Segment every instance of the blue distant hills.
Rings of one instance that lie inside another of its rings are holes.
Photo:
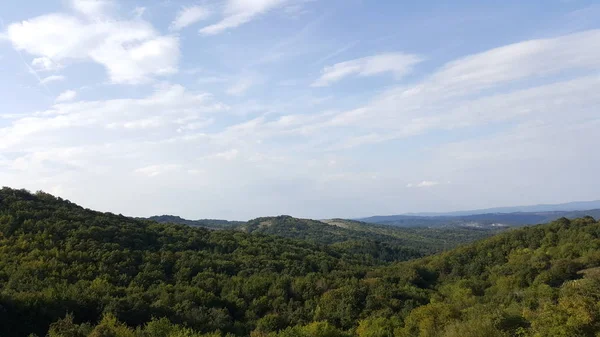
[[[527,206],[503,207],[476,210],[438,213],[411,213],[395,215],[375,216],[357,219],[364,222],[408,227],[417,226],[437,227],[442,226],[470,226],[475,227],[504,226],[512,226],[536,224],[549,222],[562,217],[571,218],[590,216],[596,218],[600,217],[600,200],[593,201],[573,202],[559,204],[546,204]]]

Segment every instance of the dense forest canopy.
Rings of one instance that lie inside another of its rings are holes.
[[[600,332],[600,223],[590,217],[557,220],[553,223],[508,231],[449,251],[409,261],[386,263],[366,255],[304,240],[230,230],[213,231],[184,225],[164,224],[89,210],[42,192],[32,194],[26,191],[3,188],[0,194],[0,336],[96,337],[101,336],[161,337],[206,336],[386,336],[443,336],[447,337],[506,336],[598,336]]]
[[[242,221],[232,221],[217,219],[208,219],[190,220],[182,218],[178,216],[168,215],[160,215],[158,216],[152,216],[146,219],[161,223],[182,224],[192,226],[196,226],[211,229],[231,229],[236,228],[246,223]]]
[[[350,220],[341,219],[317,220],[296,218],[289,216],[263,217],[244,222],[237,222],[221,220],[188,220],[175,216],[164,215],[147,218],[162,223],[184,224],[212,229],[229,229],[242,231],[248,233],[260,233],[301,240],[320,245],[327,245],[345,253],[350,254],[367,256],[376,260],[389,262],[414,258],[428,255],[495,234],[504,228],[435,227],[437,228],[421,227],[405,228],[401,227],[373,224]]]

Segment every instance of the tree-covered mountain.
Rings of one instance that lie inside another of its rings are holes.
[[[178,216],[170,215],[162,215],[158,216],[152,216],[146,219],[160,223],[182,224],[183,225],[193,226],[219,230],[222,229],[232,229],[240,226],[246,223],[245,222],[239,221],[232,221],[216,219],[208,219],[190,220],[182,218]]]
[[[232,230],[210,231],[202,228],[140,220],[86,209],[51,195],[3,188],[0,194],[0,336],[103,337],[195,337],[203,336],[305,337],[353,336],[357,337],[418,336],[462,337],[555,336],[599,336],[600,329],[600,223],[589,217],[571,220],[564,218],[549,224],[512,230],[445,252],[415,260],[378,265],[338,250],[335,245],[318,245],[301,240]]]

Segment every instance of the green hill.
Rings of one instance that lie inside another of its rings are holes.
[[[322,222],[354,231],[358,235],[376,235],[380,237],[391,237],[396,244],[409,248],[417,250],[423,254],[428,255],[453,248],[457,246],[488,237],[507,229],[503,227],[497,228],[446,227],[400,227],[369,223],[352,220],[340,219],[329,219]]]
[[[589,217],[571,220],[560,219],[550,224],[512,230],[449,251],[419,259],[381,266],[338,249],[336,243],[325,245],[257,233],[252,234],[231,230],[211,231],[201,228],[133,219],[108,213],[95,212],[47,194],[2,188],[0,194],[0,336],[99,337],[162,337],[233,336],[300,337],[353,336],[364,337],[409,336],[473,337],[484,336],[598,336],[600,329],[600,223]]]
[[[233,221],[214,219],[209,219],[189,220],[182,218],[178,216],[168,215],[161,215],[159,216],[152,216],[146,219],[160,223],[181,224],[191,226],[200,227],[217,230],[228,229],[233,229],[242,225],[246,222],[238,221]]]
[[[163,223],[183,224],[213,229],[234,229],[249,233],[260,233],[307,241],[319,245],[329,245],[350,254],[358,254],[384,261],[397,261],[420,257],[445,250],[495,234],[504,228],[478,228],[456,227],[428,228],[417,227],[409,228],[372,224],[351,220],[338,219],[324,220],[301,219],[283,215],[275,217],[264,217],[251,220],[247,222],[234,222],[222,220],[188,220],[174,216],[155,216],[147,219]]]

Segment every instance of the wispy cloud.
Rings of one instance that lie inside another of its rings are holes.
[[[180,166],[175,164],[158,164],[156,165],[151,165],[139,168],[135,170],[135,173],[143,175],[149,177],[153,177],[166,173],[174,171],[180,168]]]
[[[410,183],[405,186],[409,188],[415,187],[420,188],[425,188],[432,187],[436,186],[440,184],[439,182],[435,181],[434,181],[425,180],[418,183]]]
[[[42,79],[40,82],[42,84],[47,84],[51,82],[60,81],[66,80],[65,79],[65,77],[61,75],[52,75]]]
[[[362,136],[353,135],[339,144],[353,145],[370,144],[421,134],[438,129],[454,129],[505,121],[554,109],[558,104],[567,111],[566,101],[575,104],[589,89],[595,77],[580,77],[575,80],[543,85],[534,85],[536,79],[557,74],[575,73],[583,69],[600,69],[600,29],[547,39],[526,41],[467,56],[446,64],[429,76],[414,84],[395,87],[383,92],[366,105],[336,114],[327,122],[323,122],[319,127],[356,127],[368,131]],[[504,87],[516,81],[533,81],[529,86],[502,94],[496,92],[485,94],[486,90]]]
[[[193,24],[206,19],[211,16],[211,11],[204,7],[200,6],[191,6],[182,8],[177,14],[176,18],[172,23],[170,27],[171,30],[180,30]]]
[[[349,50],[353,48],[361,42],[357,40],[352,42],[351,42],[339,48],[324,56],[318,60],[314,62],[314,65],[317,65],[329,60],[344,53]]]
[[[212,35],[221,33],[229,29],[235,28],[252,20],[256,17],[280,6],[287,2],[285,0],[227,0],[223,10],[223,19],[216,23],[200,29],[200,33],[206,35]]]
[[[33,68],[34,68],[38,71],[55,71],[61,69],[62,67],[61,65],[56,63],[49,58],[47,57],[39,57],[33,59],[31,64]]]
[[[312,86],[317,87],[321,87],[330,85],[347,77],[355,75],[358,76],[372,76],[387,72],[393,73],[396,77],[400,77],[406,75],[412,70],[413,66],[422,61],[422,58],[416,55],[401,53],[385,53],[377,55],[343,62],[328,66],[323,69],[321,77],[314,82]]]
[[[226,151],[215,154],[215,157],[220,158],[231,161],[237,158],[239,154],[239,151],[236,149],[233,149]]]
[[[70,0],[70,3],[73,9],[80,13],[93,19],[100,19],[106,17],[114,9],[116,5],[114,1],[110,0]]]
[[[230,80],[226,77],[222,76],[208,76],[204,77],[201,77],[197,79],[197,83],[202,84],[222,83],[229,81]]]
[[[58,103],[64,102],[71,101],[75,99],[77,95],[77,92],[73,90],[67,90],[58,95],[56,99],[54,100]]]
[[[227,88],[226,93],[233,96],[239,96],[243,95],[255,85],[260,82],[256,76],[252,75],[240,75],[239,79],[235,80],[234,84]]]

